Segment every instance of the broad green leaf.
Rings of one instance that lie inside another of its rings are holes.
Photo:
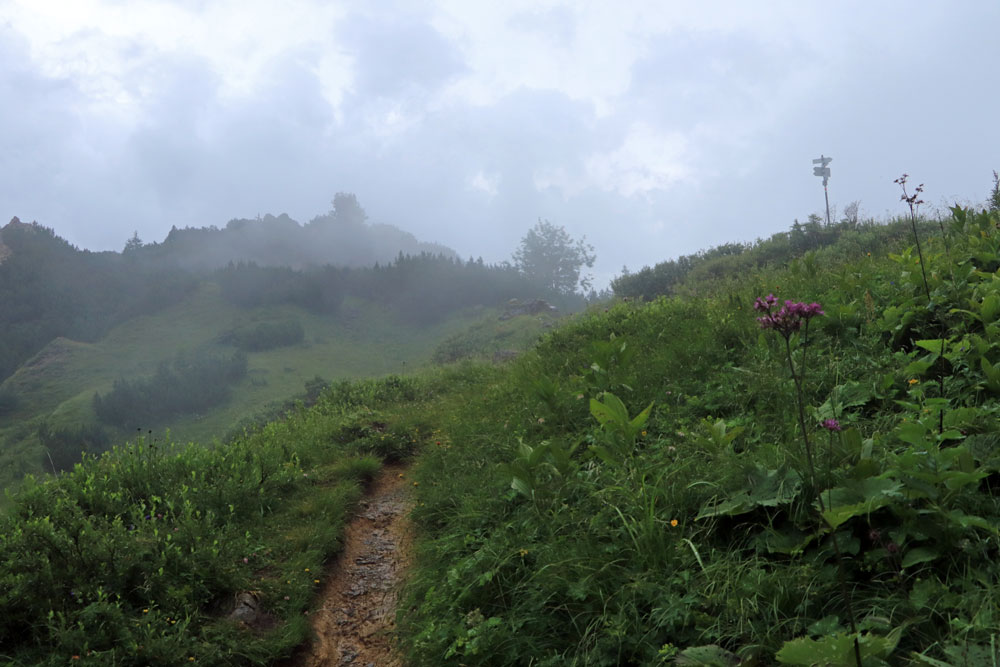
[[[914,445],[923,445],[927,444],[928,436],[928,428],[920,422],[904,422],[897,427],[896,432],[897,437],[902,441]]]
[[[946,339],[928,339],[924,340],[919,340],[915,342],[916,345],[931,352],[936,355],[940,356],[944,347],[949,341]]]
[[[904,569],[920,563],[929,562],[938,558],[940,554],[935,550],[923,547],[917,547],[908,551],[901,561],[901,565]]]
[[[818,640],[805,637],[786,642],[774,657],[782,664],[799,666],[828,665],[844,665],[853,664],[854,635],[846,633],[838,633],[825,636]]]
[[[745,493],[737,496],[714,504],[703,508],[696,517],[696,520],[717,516],[736,516],[752,510],[756,505]]]
[[[998,533],[997,526],[983,518],[978,516],[968,515],[960,510],[955,509],[948,512],[946,515],[951,521],[965,528],[974,527],[979,528],[994,534]]]
[[[616,465],[620,463],[620,459],[604,446],[595,444],[590,446],[590,450],[602,460],[609,465]]]
[[[634,432],[638,432],[646,423],[650,415],[653,405],[652,401],[647,407],[634,418],[631,420],[630,425]]]
[[[972,472],[954,471],[949,471],[942,474],[945,487],[953,491],[969,486],[977,486],[982,479],[988,476],[988,471],[982,470]]]
[[[929,370],[934,363],[918,360],[913,361],[904,368],[904,374],[908,376],[921,376]]]
[[[614,413],[619,423],[624,424],[628,422],[628,412],[626,407],[622,401],[616,396],[607,391],[603,397],[605,405],[609,407]]]
[[[942,593],[942,584],[933,577],[931,578],[922,578],[915,582],[909,596],[909,600],[915,607],[920,608],[924,607],[930,603]]]
[[[621,418],[611,406],[592,398],[590,401],[590,409],[591,413],[598,422],[603,425],[607,423],[622,423]]]
[[[898,496],[902,484],[891,479],[873,478],[866,478],[821,493],[828,509],[822,514],[831,529],[835,529],[853,517],[870,513],[893,502]]]
[[[854,635],[850,633],[835,633],[816,640],[805,637],[786,642],[783,647],[776,655],[777,660],[784,664],[804,666],[825,665],[842,665],[847,666],[855,664],[854,649]],[[897,627],[884,637],[867,633],[860,635],[858,643],[863,662],[871,657],[885,659],[895,650],[902,635],[902,627]]]
[[[529,498],[531,498],[533,494],[533,488],[527,481],[519,477],[513,477],[510,486],[517,492]]]
[[[779,553],[789,555],[801,554],[807,545],[816,539],[816,532],[805,533],[792,528],[779,531],[769,529],[764,539],[764,547],[771,553]]]
[[[992,393],[1000,393],[1000,370],[988,361],[985,357],[981,357],[980,361],[983,372],[987,380],[986,384]]]
[[[810,625],[807,631],[811,635],[828,635],[843,630],[839,617],[835,615],[830,615]]]
[[[862,438],[860,432],[855,428],[849,428],[841,433],[841,440],[847,451],[856,456],[861,456],[863,444]]]
[[[997,320],[1000,315],[1000,296],[994,293],[987,296],[983,301],[980,307],[980,311],[982,316],[982,321],[987,322],[993,322]]]

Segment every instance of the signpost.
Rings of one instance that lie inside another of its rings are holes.
[[[826,157],[821,154],[820,158],[812,160],[813,164],[819,164],[820,166],[814,168],[814,175],[819,176],[823,178],[824,195],[826,203],[826,217],[828,227],[831,223],[830,218],[830,213],[827,186],[831,171],[827,165],[832,161],[832,157]]]

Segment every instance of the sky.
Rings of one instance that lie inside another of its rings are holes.
[[[864,216],[882,218],[903,212],[896,177],[908,172],[912,185],[924,183],[929,210],[984,202],[1000,163],[1000,124],[997,120],[1000,5],[996,0],[791,2],[464,0],[391,1],[257,0],[0,0],[0,226],[13,216],[47,225],[79,248],[120,250],[135,231],[145,242],[161,241],[172,227],[224,226],[229,219],[284,213],[303,223],[329,210],[335,192],[354,192],[372,222],[387,223],[490,263],[508,260],[529,228],[544,218],[593,245],[598,259],[592,271],[599,288],[627,266],[632,270],[724,243],[765,238],[824,209],[822,180],[812,175],[813,158],[832,156],[829,196],[835,217],[856,200]]]

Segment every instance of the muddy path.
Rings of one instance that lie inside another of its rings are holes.
[[[409,491],[411,483],[405,467],[387,465],[377,475],[359,506],[355,516],[346,527],[344,549],[327,570],[329,577],[320,595],[320,605],[312,614],[314,637],[312,646],[288,664],[292,667],[356,666],[361,667],[398,667],[403,664],[393,645],[397,602],[404,574],[410,562],[412,542],[411,529],[407,518],[411,501]]]

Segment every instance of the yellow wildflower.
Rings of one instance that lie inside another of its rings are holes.
[[[670,522],[671,527],[677,527],[679,523],[678,520],[674,519],[673,518]]]

